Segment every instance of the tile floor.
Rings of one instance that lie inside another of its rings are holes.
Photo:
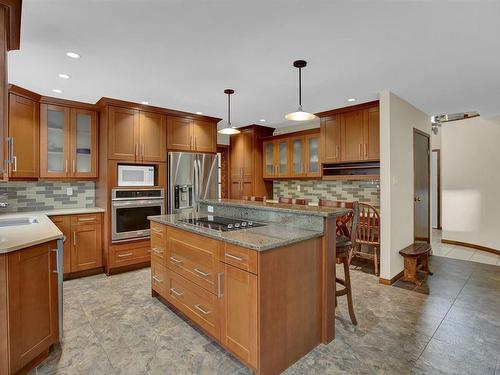
[[[336,325],[337,337],[330,345],[320,345],[286,371],[284,375],[313,374],[479,374],[500,375],[500,267],[442,257],[432,257],[431,265],[435,274],[429,278],[430,294],[426,295],[395,287],[380,285],[374,275],[352,270],[355,308],[359,324],[355,327],[350,324],[344,297],[339,300]],[[48,359],[30,374],[115,375],[168,374],[241,375],[250,373],[242,364],[203,334],[173,313],[150,295],[149,268],[110,277],[100,275],[64,282],[64,340],[51,353]]]
[[[441,243],[441,230],[432,229],[432,246],[434,255],[446,257],[455,259],[466,260],[475,262],[500,266],[500,256],[487,252],[466,247]]]

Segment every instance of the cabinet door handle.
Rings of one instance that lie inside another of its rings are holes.
[[[198,137],[194,136],[194,148],[197,149],[197,138]]]
[[[175,288],[171,288],[170,291],[175,294],[175,295],[179,297],[184,295],[182,294],[184,293],[178,292]]]
[[[77,239],[76,241],[77,237],[76,232],[75,230],[73,233],[73,242],[74,246],[77,246]]]
[[[65,172],[67,175],[68,171],[68,160],[65,160]]]
[[[93,218],[78,218],[78,221],[81,222],[86,222],[95,221],[95,218],[91,217]]]
[[[190,136],[189,139],[189,146],[192,150],[193,146],[191,145],[193,144],[192,139],[194,137]]]
[[[244,258],[233,255],[229,253],[225,253],[225,256],[228,258],[236,260],[242,262],[240,261],[244,261]]]
[[[132,256],[134,254],[130,252],[131,253],[120,254],[116,255],[121,258],[126,257]]]
[[[205,315],[211,314],[210,313],[210,311],[204,310],[201,306],[200,304],[195,304],[194,307],[199,311]]]
[[[76,160],[72,160],[72,170],[74,174],[76,171]]]
[[[152,278],[157,282],[159,283],[163,283],[163,280],[161,279],[157,276],[153,276]]]
[[[13,167],[12,171],[15,172],[17,172],[17,156],[13,156]]]
[[[211,274],[207,273],[206,273],[197,268],[193,269],[193,271],[200,275],[204,277],[207,277]]]
[[[366,159],[368,156],[368,150],[366,142],[364,145],[364,153]]]
[[[155,247],[151,249],[155,254],[159,254],[159,255],[164,253],[164,251],[158,248]]]
[[[163,231],[159,229],[155,228],[151,228],[152,231],[157,234],[163,234]]]
[[[179,259],[178,259],[172,256],[169,258],[169,259],[174,262],[178,264],[182,263],[184,261]]]
[[[219,272],[217,276],[217,298],[221,298],[223,296],[222,291],[222,277],[223,273],[221,272]]]

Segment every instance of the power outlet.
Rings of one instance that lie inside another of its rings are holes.
[[[73,189],[72,187],[68,187],[67,189],[66,187],[66,195],[71,196],[73,195]]]
[[[209,206],[211,205],[207,206],[207,210],[209,213],[213,213],[214,211],[214,210],[213,206]]]
[[[299,185],[297,185],[297,192],[300,192],[301,190],[301,186]]]

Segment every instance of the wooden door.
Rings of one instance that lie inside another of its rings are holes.
[[[419,241],[430,242],[430,139],[429,135],[414,128],[413,140],[414,172],[414,240]]]
[[[69,168],[70,156],[70,109],[66,107],[45,104],[41,104],[40,109],[40,178],[62,178],[70,176]]]
[[[58,341],[58,293],[56,252],[51,250],[57,249],[57,244],[53,242],[48,242],[8,254],[8,294],[11,364],[11,372],[15,373],[46,350],[49,346]]]
[[[364,160],[380,160],[380,133],[379,106],[368,109],[364,111],[365,120],[364,121]]]
[[[140,111],[139,130],[139,160],[143,161],[160,162],[166,161],[167,149],[166,145],[167,141],[166,122],[166,116],[155,113]]]
[[[186,151],[190,151],[192,148],[192,129],[191,120],[187,118],[169,116],[167,119],[167,146],[168,150]]]
[[[102,263],[101,234],[101,223],[88,223],[86,224],[73,224],[71,229],[73,233],[72,240],[71,267],[71,271],[76,272],[101,267]]]
[[[139,150],[139,111],[127,108],[115,107],[110,106],[108,109],[108,159],[134,161],[138,158]]]
[[[305,137],[295,137],[289,139],[290,161],[290,176],[295,177],[302,177],[306,175],[305,162]]]
[[[352,111],[344,113],[340,114],[341,122],[341,162],[351,162],[363,160],[363,111]]]
[[[334,116],[323,118],[321,120],[321,137],[323,157],[323,163],[337,163],[341,161],[341,125],[340,116],[334,114]]]
[[[71,215],[62,215],[60,216],[56,216],[50,217],[51,221],[55,224],[65,237],[63,244],[63,273],[66,274],[71,272]]]
[[[321,163],[320,156],[321,158],[320,145],[320,136],[321,135],[317,134],[305,136],[305,168],[307,177],[321,177]]]
[[[217,135],[216,124],[212,122],[198,120],[194,120],[192,124],[193,130],[194,150],[198,152],[216,152],[217,146]]]
[[[263,141],[263,178],[273,178],[276,172],[276,168],[275,159],[276,161],[274,141]]]
[[[71,129],[70,136],[71,176],[81,178],[96,178],[98,174],[98,143],[97,138],[98,134],[97,123],[97,113],[93,111],[78,109],[71,109]]]
[[[222,272],[222,292],[223,296],[220,300],[221,342],[243,360],[255,368],[257,368],[257,276],[253,274],[230,265],[220,262],[220,272]]]
[[[9,96],[9,109],[8,136],[10,140],[10,146],[8,153],[13,156],[14,160],[9,166],[9,177],[16,178],[37,178],[39,175],[39,131],[40,127],[39,120],[39,104],[30,99],[10,93]]]
[[[275,177],[282,178],[289,177],[291,173],[290,150],[290,139],[280,139],[275,141],[275,153],[274,151],[275,157],[276,173]]]

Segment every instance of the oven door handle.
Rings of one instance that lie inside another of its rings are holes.
[[[144,201],[124,202],[114,202],[112,203],[113,207],[122,207],[131,206],[135,207],[148,206],[162,206],[163,204],[162,200],[158,200],[154,201],[152,200],[150,201]]]

